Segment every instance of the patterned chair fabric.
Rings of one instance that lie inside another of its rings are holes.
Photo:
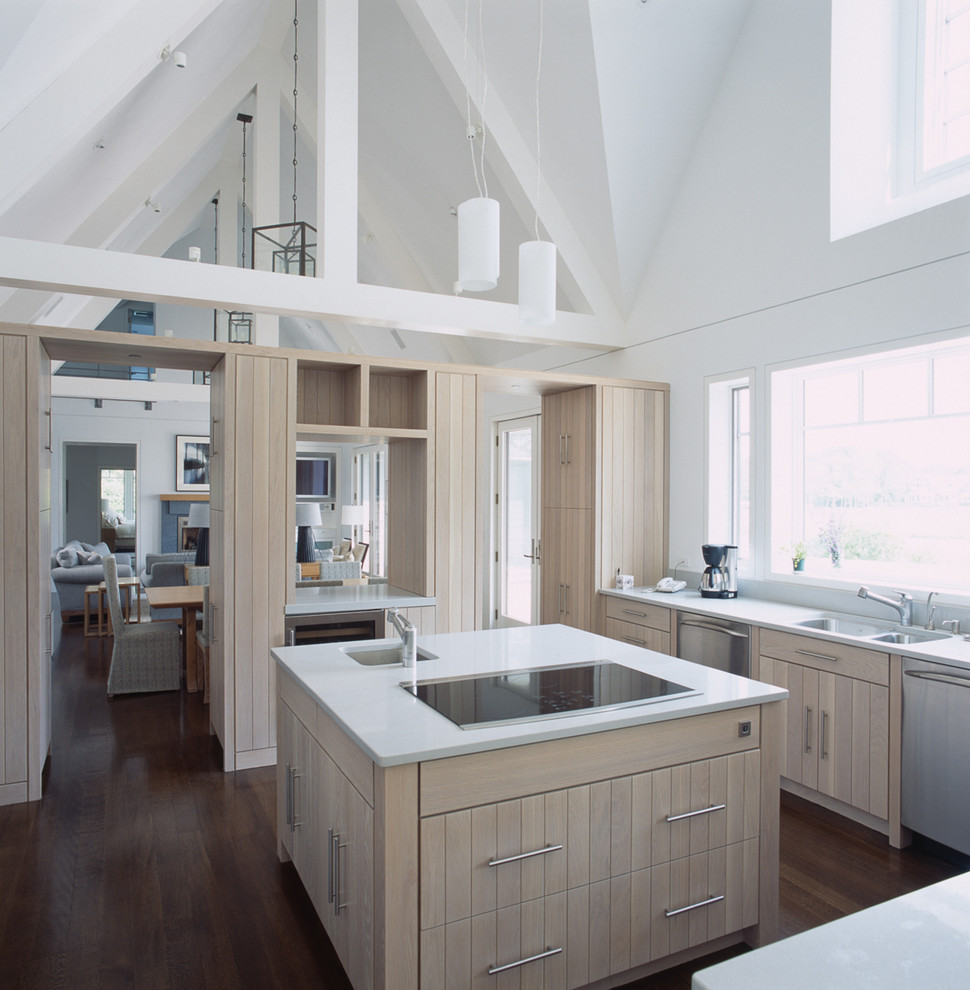
[[[190,586],[208,586],[210,582],[210,570],[209,566],[186,565],[185,570],[185,576],[186,584]]]
[[[115,557],[110,555],[104,558],[104,566],[107,600],[113,628],[113,648],[107,687],[108,698],[117,694],[128,693],[180,690],[181,682],[181,657],[180,634],[177,624],[170,622],[161,622],[125,624],[121,606]]]

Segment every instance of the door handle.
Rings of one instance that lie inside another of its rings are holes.
[[[810,721],[812,712],[811,708],[806,706],[805,711],[805,735],[804,752],[808,753],[811,751],[810,740]]]

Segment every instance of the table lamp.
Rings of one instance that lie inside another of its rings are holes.
[[[315,547],[312,528],[322,526],[322,520],[319,503],[313,502],[306,502],[296,504],[296,524],[298,528],[297,551],[297,561],[303,563],[312,562],[315,558]]]
[[[362,505],[343,505],[341,513],[341,521],[342,525],[351,526],[351,541],[356,543],[356,527],[365,525],[367,521],[367,507]]]

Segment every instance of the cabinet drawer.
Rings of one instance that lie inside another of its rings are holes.
[[[665,862],[758,836],[760,825],[760,751],[755,750],[666,768],[422,819],[420,829],[420,927],[426,929],[558,892],[615,878]]]
[[[608,595],[606,599],[606,612],[607,618],[616,619],[626,622],[649,627],[669,634],[671,625],[671,610],[660,606],[623,599]]]
[[[760,651],[762,655],[887,686],[889,679],[889,664],[887,654],[877,651],[812,637],[786,633],[770,629],[762,629],[760,635]]]
[[[759,871],[759,842],[757,838],[706,851],[680,860],[424,930],[420,935],[421,990],[464,990],[488,985],[504,986],[498,967],[510,967],[504,972],[514,986],[569,988],[583,987],[758,923]]]
[[[612,618],[607,618],[605,632],[608,637],[643,648],[670,655],[670,634],[656,629]]]

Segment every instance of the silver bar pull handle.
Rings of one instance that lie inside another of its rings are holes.
[[[964,677],[954,674],[940,674],[924,671],[908,670],[904,672],[906,676],[929,681],[967,688],[970,688],[970,678]]]
[[[291,777],[292,809],[291,831],[294,831],[296,827],[302,826],[304,823],[302,820],[298,820],[297,815],[296,786],[296,780],[302,776],[297,767],[293,767],[290,771]]]
[[[569,441],[570,437],[567,433],[565,436],[565,463],[567,466],[571,463],[569,455]]]
[[[680,914],[719,902],[725,899],[725,895],[717,895],[704,900],[681,908],[670,910],[665,910],[665,917],[670,918]]]
[[[542,855],[563,849],[563,844],[556,844],[547,846],[539,849],[499,859],[490,859],[487,864],[490,868]]]
[[[641,611],[633,609],[623,608],[622,613],[642,617],[646,617],[647,615],[646,611]]]
[[[334,900],[334,887],[333,883],[334,871],[334,831],[331,826],[328,831],[328,904],[332,904]]]
[[[339,916],[341,908],[340,897],[340,849],[346,846],[340,842],[340,837],[338,833],[334,833],[332,846],[333,852],[333,897],[334,915]]]
[[[559,440],[559,455],[560,459],[559,462],[561,466],[565,464],[564,451],[564,436],[560,433]]]
[[[676,815],[671,815],[666,817],[666,821],[669,823],[702,815],[725,809],[727,805],[723,803],[700,809]]]
[[[810,707],[806,707],[805,712],[805,737],[804,752],[808,753],[811,751],[810,738],[810,722],[812,713],[812,709]]]
[[[680,627],[686,626],[695,628],[699,628],[724,634],[736,638],[745,639],[749,639],[749,635],[745,633],[740,632],[712,623],[694,620],[680,620]]]
[[[569,598],[570,586],[565,584],[565,614],[570,615]]]
[[[290,827],[290,831],[293,832],[292,820],[293,822],[293,803],[292,786],[291,765],[287,763],[285,769],[286,776],[285,789],[285,800],[286,814],[285,824]]]
[[[826,744],[826,738],[828,714],[824,709],[821,714],[820,748],[821,750],[821,759],[825,759],[827,757]]]
[[[490,966],[487,974],[492,975],[507,971],[527,964],[536,961],[553,956],[562,952],[563,947],[557,947],[514,962],[498,966]]]
[[[795,651],[797,654],[818,659],[825,660],[831,662],[838,662],[839,658],[834,656],[821,654],[799,649]]]
[[[641,639],[637,639],[633,637],[623,635],[625,636],[620,637],[625,641],[638,646],[645,648],[647,647],[646,641]]]

